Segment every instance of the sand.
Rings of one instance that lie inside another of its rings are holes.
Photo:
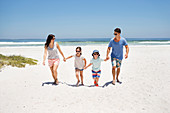
[[[6,67],[1,70],[0,75],[0,113],[70,113],[166,113],[170,112],[170,98],[169,94],[170,90],[170,46],[130,46],[130,51],[128,59],[123,59],[120,76],[120,80],[122,81],[122,84],[116,83],[115,86],[111,84],[112,78],[111,68],[111,64],[110,60],[103,62],[101,68],[102,72],[101,77],[99,81],[99,87],[93,87],[93,80],[91,74],[91,67],[84,71],[84,82],[85,86],[75,87],[76,79],[74,69],[74,58],[70,59],[65,62],[62,61],[62,58],[60,54],[61,61],[59,66],[58,73],[59,85],[52,85],[53,79],[49,68],[47,64],[47,59],[45,67],[42,65],[43,53],[43,47],[0,47],[0,53],[6,55],[22,55],[22,56],[34,58],[39,60],[38,65],[32,66],[27,65],[26,68]],[[94,49],[99,49],[101,56],[101,58],[105,58],[106,53],[107,45],[96,45],[94,46],[81,46],[83,51],[83,56],[87,59],[87,65],[92,57],[91,54]],[[61,46],[62,51],[66,57],[75,54],[75,50],[76,46]]]

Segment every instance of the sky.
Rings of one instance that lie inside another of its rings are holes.
[[[122,29],[122,36],[129,38],[170,38],[170,0],[0,0],[0,39],[27,39],[31,38],[42,39],[51,33],[56,35],[57,38],[108,38],[113,36],[113,30],[118,27]]]

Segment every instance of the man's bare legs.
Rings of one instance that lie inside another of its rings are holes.
[[[117,78],[117,82],[120,82],[118,78],[119,76],[120,71],[120,67],[118,68],[117,69],[117,75],[116,80]]]
[[[112,84],[115,85],[115,76],[116,66],[113,66],[112,69],[113,80]]]

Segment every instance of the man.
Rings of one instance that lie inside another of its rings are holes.
[[[128,58],[129,49],[126,39],[120,36],[121,32],[121,29],[120,28],[116,28],[114,31],[115,38],[114,36],[114,38],[110,40],[110,42],[108,46],[107,52],[106,59],[109,59],[109,56],[108,56],[110,52],[111,47],[112,49],[111,57],[112,67],[113,80],[112,84],[115,85],[115,77],[116,67],[117,69],[117,74],[116,79],[118,83],[122,83],[120,82],[118,76],[119,78],[120,69],[123,57],[123,46],[125,46],[126,50],[125,59]]]

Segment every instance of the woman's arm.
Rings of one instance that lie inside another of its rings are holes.
[[[61,50],[61,49],[58,43],[56,41],[56,45],[60,53],[63,57],[63,58],[65,62],[65,57],[62,51]]]
[[[47,54],[47,47],[45,47],[44,52],[43,61],[43,65],[45,65],[45,62]]]
[[[87,66],[83,68],[86,69],[93,64],[91,63]]]

